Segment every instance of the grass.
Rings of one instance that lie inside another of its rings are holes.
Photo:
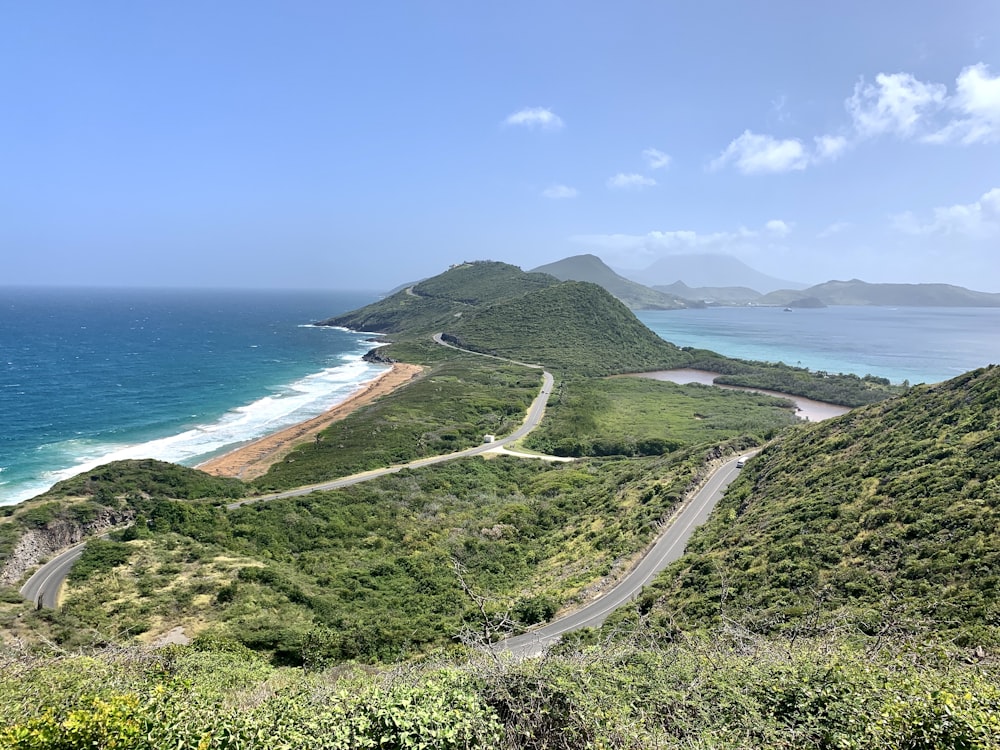
[[[524,441],[528,447],[558,455],[657,454],[688,446],[724,441],[740,436],[756,436],[760,441],[796,421],[790,401],[765,395],[725,390],[701,385],[682,385],[638,378],[611,378],[607,379],[572,379],[561,383],[550,400],[544,423]]]

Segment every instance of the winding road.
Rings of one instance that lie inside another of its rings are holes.
[[[599,627],[612,611],[634,598],[670,563],[680,558],[693,531],[705,521],[730,484],[739,474],[738,457],[734,457],[713,471],[699,491],[675,514],[666,528],[637,564],[612,588],[579,609],[530,632],[501,641],[493,645],[495,651],[512,653],[517,656],[533,656],[541,653],[565,633],[586,627]]]
[[[668,565],[682,555],[687,541],[696,527],[704,522],[729,485],[738,474],[737,458],[733,458],[713,471],[699,491],[679,509],[663,532],[635,566],[613,587],[579,609],[530,632],[495,643],[494,650],[524,657],[540,654],[564,634],[573,630],[601,625],[612,611],[632,599]],[[417,468],[490,452],[521,439],[537,426],[541,420],[554,384],[553,375],[543,370],[543,382],[521,425],[511,434],[497,440],[454,453],[430,457],[282,492],[239,501],[226,505],[229,510],[248,504],[305,495],[314,492],[341,488],[407,469]],[[41,607],[56,608],[61,587],[73,564],[83,551],[85,544],[80,544],[59,554],[34,573],[20,590],[21,594]],[[461,349],[445,342],[439,333],[433,338],[439,344],[464,352],[497,359],[502,358]],[[515,362],[520,365],[541,369],[541,366]]]
[[[33,602],[36,606],[52,609],[57,607],[60,590],[73,565],[82,553],[86,545],[85,541],[62,552],[41,566],[20,589],[20,594],[26,599]]]

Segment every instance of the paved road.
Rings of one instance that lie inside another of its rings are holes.
[[[21,595],[38,606],[52,609],[56,608],[60,591],[63,583],[68,575],[72,566],[82,553],[86,543],[81,543],[61,553],[46,563],[30,577],[20,590]]]
[[[732,458],[714,472],[703,487],[680,511],[645,556],[616,586],[580,609],[542,627],[521,635],[509,638],[494,645],[495,650],[522,656],[533,656],[541,653],[565,633],[582,628],[600,626],[613,610],[636,597],[666,566],[681,556],[688,540],[696,527],[704,522],[729,485],[740,474],[736,464],[739,458]]]

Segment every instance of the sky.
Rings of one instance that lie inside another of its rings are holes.
[[[467,260],[488,259],[532,267],[582,253],[594,253],[616,269],[642,269],[671,254],[729,253],[764,273],[805,283],[857,277],[871,282],[945,282],[1000,293],[1000,4],[994,0],[679,2],[620,2],[296,1],[48,2],[0,3],[0,285],[65,285],[388,289]]]

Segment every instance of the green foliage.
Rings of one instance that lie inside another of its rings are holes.
[[[887,379],[869,375],[861,377],[853,374],[834,374],[781,364],[725,358],[706,350],[684,349],[692,355],[693,360],[689,366],[721,374],[714,381],[719,384],[757,388],[809,398],[824,402],[853,407],[874,403],[906,392],[906,386],[893,386]]]
[[[371,469],[405,463],[422,457],[454,452],[481,444],[485,434],[505,435],[518,427],[541,384],[540,374],[536,371],[474,357],[460,356],[436,365],[429,373],[330,426],[318,439],[301,445],[254,483],[257,490],[270,491],[310,484]]]
[[[443,273],[355,311],[324,321],[324,325],[341,326],[360,331],[374,331],[393,334],[430,334],[438,331],[457,315],[464,315],[480,306],[496,302],[502,299],[517,298],[531,291],[558,283],[554,278],[546,275],[525,273],[518,268],[504,263],[481,261],[458,265]]]
[[[388,661],[450,641],[467,626],[476,626],[479,615],[454,572],[460,564],[470,586],[495,598],[497,613],[510,612],[524,626],[550,619],[561,605],[571,603],[586,588],[647,545],[702,469],[703,453],[679,451],[667,457],[554,465],[512,457],[472,458],[396,474],[335,491],[241,507],[233,511],[205,502],[156,500],[141,503],[149,538],[118,547],[136,550],[126,567],[92,573],[68,589],[62,610],[38,622],[59,643],[80,643],[81,633],[143,632],[155,621],[194,617],[207,625],[215,638],[227,639],[272,655],[276,662],[315,667],[347,660]]]
[[[444,329],[447,339],[466,349],[500,356],[578,375],[605,375],[682,366],[692,359],[689,355],[662,339],[643,325],[628,308],[597,285],[586,282],[566,281],[558,285],[541,289],[514,300],[505,300],[454,319]]]
[[[666,571],[646,599],[685,625],[697,625],[724,617],[737,617],[751,628],[771,631],[804,627],[818,613],[845,611],[854,622],[873,634],[905,624],[950,633],[960,643],[1000,643],[1000,443],[1000,367],[977,370],[936,386],[918,386],[905,396],[851,412],[840,418],[791,430],[748,465],[719,506],[715,516],[694,535],[685,557]]]
[[[14,750],[60,750],[99,747],[135,750],[240,748],[353,750],[357,748],[534,750],[560,748],[782,748],[808,750],[918,750],[937,748],[996,750],[1000,745],[1000,676],[994,663],[967,664],[959,654],[899,641],[845,639],[793,641],[734,638],[731,631],[664,644],[641,626],[612,640],[538,659],[507,660],[469,653],[383,671],[306,671],[275,667],[220,643],[153,651],[113,648],[88,657],[59,653],[5,654],[0,680],[0,746]]]
[[[98,539],[89,541],[79,559],[74,563],[70,576],[71,582],[81,582],[96,573],[103,573],[127,562],[134,551],[126,544]]]
[[[41,497],[93,496],[99,493],[102,498],[147,496],[157,498],[189,499],[206,498],[238,498],[244,496],[244,485],[239,480],[213,476],[191,468],[152,459],[138,459],[112,462],[58,483]]]
[[[641,456],[668,453],[687,445],[706,445],[745,435],[753,435],[761,439],[772,436],[776,431],[797,421],[788,401],[764,395],[732,391],[697,385],[680,386],[676,384],[638,378],[578,379],[563,380],[550,399],[545,421],[525,441],[527,446],[540,451],[562,456],[611,455]]]

